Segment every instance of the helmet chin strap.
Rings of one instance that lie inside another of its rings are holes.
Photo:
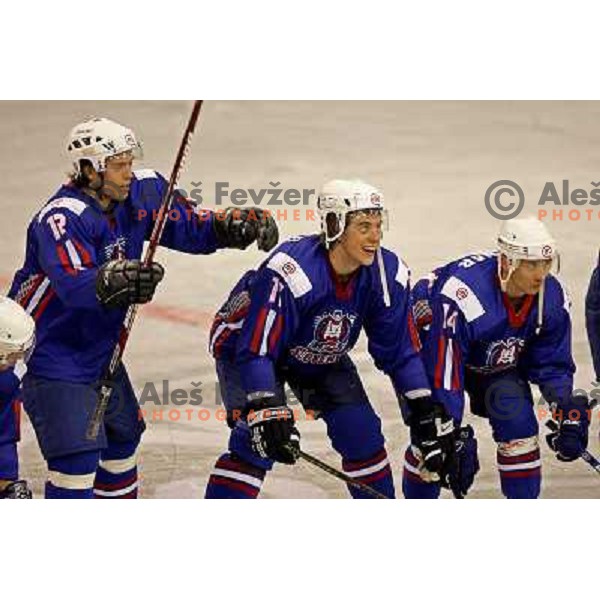
[[[498,276],[502,292],[507,293],[507,285],[512,275],[519,265],[519,260],[514,258],[509,257],[505,254],[498,254]],[[504,256],[508,264],[506,277],[503,277],[502,272],[502,256]]]
[[[535,332],[538,336],[542,327],[543,319],[544,297],[545,285],[545,281],[542,281],[541,287],[538,293],[538,311],[536,331]]]
[[[381,247],[380,245],[377,250],[377,257],[378,263],[381,282],[383,290],[383,297],[385,307],[390,307],[391,303],[384,262]]]

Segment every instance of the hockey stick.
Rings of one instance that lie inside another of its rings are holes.
[[[582,453],[581,458],[595,470],[600,475],[600,461],[590,453],[587,450]],[[558,431],[559,425],[555,421],[551,420],[547,420],[545,424],[547,428],[553,432]]]
[[[175,160],[166,192],[160,206],[143,260],[143,264],[147,267],[151,264],[162,235],[173,200],[174,192],[177,187],[181,172],[187,156],[194,131],[202,106],[202,100],[195,102]],[[119,339],[115,347],[108,367],[101,381],[95,408],[87,428],[86,435],[87,439],[92,440],[96,439],[107,408],[112,391],[112,383],[121,360],[137,314],[138,305],[134,304],[129,306],[123,324]]]
[[[293,449],[294,454],[299,458],[300,458],[333,476],[343,481],[347,484],[366,493],[375,498],[380,499],[390,499],[370,486],[356,480],[344,473],[325,463],[313,456],[299,449]]]

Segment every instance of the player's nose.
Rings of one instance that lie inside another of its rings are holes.
[[[381,239],[381,230],[377,229],[369,231],[368,241],[372,243],[378,243]]]

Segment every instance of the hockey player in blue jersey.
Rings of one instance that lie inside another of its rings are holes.
[[[571,348],[570,300],[560,281],[549,272],[557,256],[556,244],[543,223],[534,218],[521,218],[504,222],[498,237],[498,252],[470,255],[439,268],[415,286],[415,316],[423,341],[423,356],[435,399],[444,404],[458,426],[464,416],[464,392],[468,392],[472,412],[489,420],[497,449],[497,462],[502,492],[506,498],[538,498],[541,485],[541,465],[538,435],[539,429],[530,384],[537,384],[545,400],[550,403],[559,424],[559,432],[549,440],[559,460],[570,461],[579,458],[587,445],[589,417],[586,399],[573,396],[573,376],[575,369]],[[459,495],[465,495],[478,469],[477,446],[471,431],[464,432],[451,480]],[[426,481],[413,448],[408,447],[405,457],[403,491],[406,498],[437,498],[440,492],[439,484]]]
[[[106,118],[85,121],[71,130],[67,149],[73,164],[73,174],[32,219],[28,229],[24,265],[16,274],[9,294],[36,320],[38,341],[23,382],[23,401],[49,469],[45,490],[46,498],[131,498],[137,495],[137,470],[136,451],[145,425],[139,417],[135,394],[123,365],[119,368],[107,413],[97,439],[88,440],[85,433],[97,400],[96,389],[119,337],[127,305],[149,303],[164,272],[158,262],[145,267],[139,257],[154,225],[154,219],[167,188],[165,178],[151,169],[133,171],[133,163],[141,154],[141,147],[132,131]],[[268,252],[277,242],[277,228],[273,219],[258,211],[228,209],[223,215],[197,210],[184,197],[176,196],[160,243],[165,247],[192,254],[209,254],[226,247],[245,248],[256,240],[260,248]],[[199,274],[206,265],[199,263]]]
[[[20,401],[18,397],[22,378],[26,370],[26,362],[30,355],[35,343],[35,325],[33,319],[16,303],[10,299],[0,296],[0,499],[27,499],[33,497],[26,482],[19,478],[19,465],[17,447],[20,435]]]
[[[383,197],[377,189],[361,181],[334,180],[326,185],[317,200],[323,234],[293,238],[281,244],[258,269],[244,274],[215,318],[209,347],[216,360],[217,373],[231,428],[228,451],[218,458],[206,488],[206,498],[255,498],[274,462],[295,463],[300,436],[284,391],[286,382],[305,409],[324,421],[333,448],[341,455],[344,472],[388,497],[395,497],[393,479],[378,416],[373,409],[349,354],[363,328],[368,338],[368,349],[377,367],[389,376],[399,397],[411,407],[411,434],[430,470],[441,474],[445,466],[445,449],[453,448],[452,419],[432,403],[428,382],[419,354],[419,342],[412,315],[408,268],[394,253],[380,246],[383,222]],[[361,491],[349,486],[349,493],[356,498],[370,497]]]

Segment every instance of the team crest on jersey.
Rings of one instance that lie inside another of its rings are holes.
[[[525,344],[525,340],[521,338],[512,337],[505,339],[496,341],[490,344],[487,351],[486,358],[486,365],[490,371],[499,371],[516,365],[519,356],[523,349]]]
[[[353,326],[358,316],[339,310],[334,310],[320,315],[315,318],[313,340],[305,347],[299,346],[291,349],[290,353],[299,361],[311,364],[332,364],[336,362],[347,352]]]
[[[357,317],[336,309],[335,311],[318,316],[315,320],[314,338],[309,346],[311,349],[326,353],[337,353],[345,351],[349,340],[352,326]]]

